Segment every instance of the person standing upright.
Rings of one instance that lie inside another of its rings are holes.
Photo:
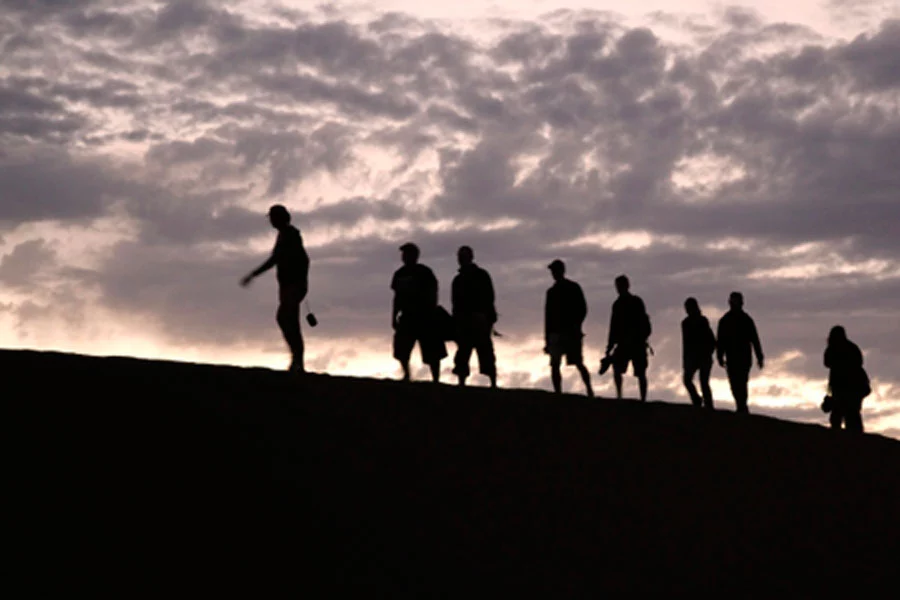
[[[279,231],[272,254],[265,262],[242,279],[240,284],[245,287],[256,277],[275,266],[279,290],[279,303],[276,315],[276,321],[291,352],[292,359],[288,370],[301,373],[305,372],[304,361],[304,345],[300,322],[300,305],[308,292],[308,277],[310,260],[304,247],[300,231],[291,224],[291,215],[283,205],[277,204],[270,207],[268,215],[271,226]]]
[[[687,390],[693,405],[711,410],[714,408],[712,394],[709,382],[710,375],[713,363],[713,357],[716,347],[716,340],[709,323],[706,317],[702,315],[698,302],[695,298],[691,297],[684,302],[687,317],[681,322],[683,358],[683,382]],[[693,382],[694,374],[698,372],[702,394],[702,399]]]
[[[719,364],[725,368],[738,413],[748,413],[748,387],[749,375],[752,365],[752,353],[755,353],[759,370],[763,369],[764,358],[755,322],[743,309],[744,300],[742,293],[734,291],[729,295],[730,310],[723,315],[718,324],[717,333],[717,347],[716,352]]]
[[[638,379],[641,402],[646,401],[647,393],[647,381],[646,372],[648,365],[647,350],[651,327],[643,300],[630,292],[630,283],[626,275],[620,275],[615,280],[615,286],[619,296],[612,305],[606,356],[612,356],[613,375],[618,398],[622,399],[622,376],[631,362],[634,376]]]
[[[410,380],[409,360],[414,346],[418,342],[423,363],[429,365],[434,383],[439,381],[441,359],[447,356],[446,347],[443,338],[437,328],[435,320],[438,303],[438,281],[430,268],[418,262],[420,254],[419,248],[413,243],[406,243],[399,247],[403,264],[393,275],[390,288],[394,291],[391,322],[394,331],[393,348],[393,355],[402,365],[404,382]]]
[[[464,386],[470,372],[469,362],[473,349],[477,352],[480,373],[489,377],[491,387],[496,389],[496,361],[491,336],[493,326],[497,319],[494,290],[491,278],[488,272],[474,263],[474,251],[468,246],[461,246],[457,253],[459,271],[452,283],[452,313],[456,331],[457,351],[455,356],[453,373],[457,375],[460,386]]]
[[[860,347],[848,339],[844,326],[834,326],[829,333],[827,347],[824,353],[824,366],[829,369],[829,388],[831,396],[830,421],[832,429],[840,429],[843,423],[847,431],[863,433],[863,426],[861,408],[864,398],[872,392],[868,376],[863,367],[863,356]]]
[[[562,260],[556,259],[548,265],[555,283],[546,293],[545,310],[545,352],[550,355],[551,378],[555,393],[561,393],[561,373],[560,368],[563,355],[565,355],[567,364],[576,366],[586,387],[587,396],[593,397],[590,375],[583,362],[583,337],[582,326],[587,314],[587,305],[582,289],[579,284],[565,277],[565,265]]]

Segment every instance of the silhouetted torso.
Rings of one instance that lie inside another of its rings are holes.
[[[621,294],[613,303],[610,322],[609,337],[609,344],[630,347],[643,347],[649,336],[647,329],[646,309],[643,300],[639,297],[630,293]]]
[[[452,311],[454,317],[464,317],[479,314],[483,315],[492,323],[496,321],[496,314],[494,304],[495,300],[492,282],[488,272],[473,263],[460,268],[452,283]]]
[[[395,291],[397,307],[401,314],[401,318],[415,318],[427,315],[429,311],[437,306],[438,282],[432,270],[427,266],[418,263],[413,265],[404,265],[394,273],[391,284],[391,289]]]
[[[717,346],[720,359],[723,355],[727,360],[727,367],[744,368],[749,369],[752,364],[752,353],[755,349],[757,357],[763,356],[756,327],[752,318],[744,311],[731,309],[720,320],[718,325]]]
[[[582,289],[579,284],[568,279],[563,278],[547,290],[545,309],[545,330],[547,334],[580,335],[582,324],[587,314],[587,305]]]
[[[279,231],[273,253],[276,263],[277,281],[281,284],[298,284],[308,286],[308,276],[310,261],[303,245],[301,234],[297,228],[288,224]]]
[[[843,340],[829,345],[824,354],[824,365],[830,369],[829,376],[829,385],[833,394],[840,396],[854,397],[861,394],[859,390],[861,384],[863,364],[863,358],[860,348],[850,340]]]
[[[681,323],[682,333],[683,364],[687,366],[700,365],[713,361],[713,353],[716,347],[716,341],[707,318],[701,315],[693,315],[685,318]]]

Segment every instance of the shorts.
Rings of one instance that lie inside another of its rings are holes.
[[[418,342],[423,364],[435,364],[447,356],[446,346],[439,332],[426,321],[415,321],[405,320],[401,317],[393,337],[393,354],[394,358],[404,363],[409,362],[414,345]]]
[[[581,333],[576,334],[550,334],[547,339],[545,350],[550,356],[551,363],[560,362],[563,356],[565,356],[567,365],[578,365],[583,364],[582,348],[584,335]]]
[[[641,376],[645,374],[648,366],[648,359],[646,345],[634,346],[626,346],[618,345],[612,353],[614,373],[621,374],[625,373],[628,367],[629,361],[632,365],[634,376]]]
[[[284,305],[298,305],[303,301],[307,294],[307,286],[303,283],[282,283],[278,285],[279,304]]]

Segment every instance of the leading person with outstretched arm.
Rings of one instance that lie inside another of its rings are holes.
[[[255,278],[275,266],[279,290],[279,303],[276,315],[278,325],[291,352],[292,358],[289,368],[292,372],[305,373],[304,360],[304,345],[300,323],[300,305],[308,291],[308,277],[310,261],[303,245],[302,237],[299,230],[291,224],[291,215],[283,205],[277,204],[270,207],[268,214],[270,224],[279,232],[271,255],[264,263],[241,279],[241,285],[245,287]]]

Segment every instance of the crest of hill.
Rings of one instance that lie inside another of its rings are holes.
[[[345,590],[394,597],[458,597],[463,594],[527,593],[569,597],[613,593],[725,593],[738,598],[770,593],[891,590],[900,554],[900,443],[877,435],[854,436],[760,416],[698,411],[691,406],[559,396],[536,390],[502,390],[312,375],[301,378],[270,370],[24,351],[1,351],[0,356],[14,428],[13,488],[22,500],[20,561],[55,573],[52,581],[69,589],[117,582],[205,591],[276,582],[299,591],[334,594]]]

